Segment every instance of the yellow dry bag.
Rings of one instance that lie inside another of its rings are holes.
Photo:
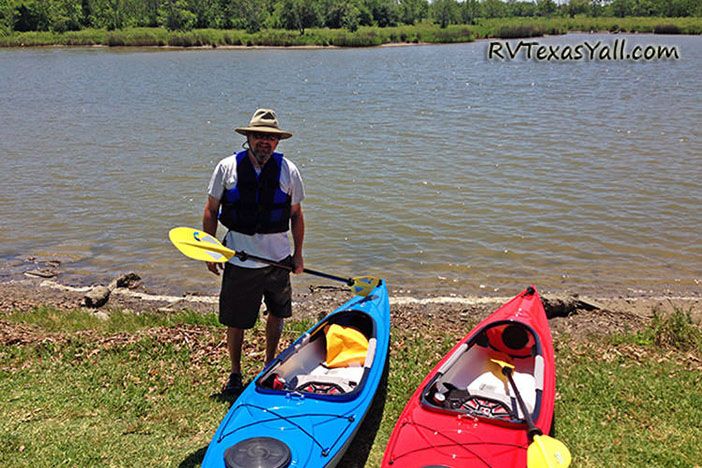
[[[352,366],[364,364],[368,347],[368,339],[359,331],[350,327],[346,327],[336,324],[332,324],[325,327],[327,352],[326,365],[331,368]]]

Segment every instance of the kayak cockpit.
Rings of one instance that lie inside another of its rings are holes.
[[[335,313],[322,322],[309,333],[304,335],[290,348],[279,356],[270,367],[256,382],[256,390],[266,393],[271,392],[292,392],[323,399],[354,399],[367,377],[375,356],[376,344],[376,327],[373,319],[365,312],[352,310]]]
[[[503,321],[490,324],[475,334],[466,342],[460,345],[441,367],[435,376],[424,389],[422,396],[422,404],[429,408],[514,423],[524,423],[524,416],[517,402],[515,394],[501,368],[493,359],[510,363],[514,366],[513,379],[526,404],[528,410],[535,420],[538,416],[544,383],[544,361],[538,336],[530,327],[522,323],[511,321]]]

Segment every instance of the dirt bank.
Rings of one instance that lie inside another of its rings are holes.
[[[695,322],[699,324],[702,319],[702,298],[695,296],[684,297],[670,296],[649,297],[641,296],[625,296],[610,298],[590,298],[556,297],[546,295],[544,299],[554,335],[565,334],[575,338],[634,330],[644,326],[651,318],[655,309],[668,313],[676,308],[690,311]],[[409,297],[398,291],[391,291],[391,302],[393,326],[412,327],[430,330],[438,328],[450,333],[460,335],[479,319],[485,316],[509,298],[505,297],[461,297],[456,294],[445,297]],[[83,298],[88,288],[76,288],[60,284],[52,280],[38,278],[0,283],[0,313],[46,306],[67,310],[82,307]],[[172,296],[156,294],[139,286],[134,289],[120,288],[114,290],[107,304],[98,310],[108,313],[115,310],[128,310],[136,312],[158,311],[164,313],[186,309],[204,312],[217,311],[217,298],[213,296]],[[296,318],[317,318],[337,307],[351,296],[347,289],[323,286],[310,286],[306,288],[296,288],[294,295],[294,312]]]

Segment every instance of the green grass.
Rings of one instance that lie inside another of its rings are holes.
[[[165,314],[112,312],[106,321],[82,310],[60,312],[47,307],[24,312],[18,311],[0,316],[0,424],[0,466],[97,466],[170,466],[199,461],[212,434],[228,409],[227,403],[209,399],[226,377],[226,351],[223,345],[223,328],[216,324],[216,315],[187,312]],[[557,343],[558,397],[556,405],[557,437],[571,448],[576,466],[693,466],[702,459],[702,354],[700,329],[689,321],[689,312],[678,311],[668,316],[657,315],[648,327],[634,334],[601,338],[584,342],[561,337]],[[425,375],[473,323],[449,330],[431,326],[431,320],[417,320],[415,324],[393,328],[391,366],[385,411],[368,460],[368,466],[377,466],[396,420],[409,397]],[[254,376],[263,357],[263,328],[260,322],[248,336],[244,362],[246,375]],[[313,324],[313,320],[290,320],[283,335],[286,344]]]
[[[55,45],[66,45],[143,46],[165,46],[184,47],[207,46],[325,46],[358,47],[376,46],[389,43],[406,43],[429,42],[437,43],[454,42],[468,42],[473,40],[473,33],[469,27],[453,25],[444,30],[433,24],[426,24],[386,28],[370,27],[362,27],[353,32],[342,29],[315,28],[306,30],[303,36],[297,31],[269,29],[254,33],[238,30],[200,29],[186,32],[170,31],[160,28],[132,28],[114,31],[98,30],[87,30],[62,34],[49,32],[29,32],[0,36],[0,46],[9,47],[21,47]]]
[[[105,320],[83,310],[60,311],[50,307],[39,307],[26,312],[17,311],[1,316],[3,320],[15,323],[23,323],[37,326],[43,330],[50,332],[73,332],[83,330],[92,330],[103,333],[127,333],[151,327],[166,327],[176,325],[195,325],[218,326],[217,317],[213,314],[205,314],[189,311],[155,314],[156,313],[138,314],[127,311],[113,311],[108,314],[109,318]]]
[[[558,437],[569,446],[579,466],[692,466],[702,458],[702,381],[699,368],[691,370],[689,361],[680,355],[667,356],[659,352],[647,353],[648,349],[634,346],[610,353],[603,359],[598,346],[574,350],[565,349],[558,354],[558,388],[560,395],[556,410]]]
[[[0,47],[21,47],[55,45],[80,46],[102,45],[107,46],[166,46],[185,47],[206,46],[210,47],[229,46],[320,46],[365,47],[393,43],[443,43],[468,42],[483,38],[505,38],[534,37],[549,34],[562,34],[569,31],[601,31],[677,34],[702,34],[702,17],[680,18],[633,17],[625,18],[600,17],[595,18],[580,16],[573,18],[560,17],[548,18],[512,18],[478,19],[475,25],[451,25],[443,29],[437,25],[427,21],[412,25],[382,28],[378,27],[362,27],[353,32],[343,29],[314,28],[306,30],[303,36],[297,31],[270,29],[251,34],[241,30],[199,29],[185,32],[169,31],[162,28],[130,28],[112,31],[90,29],[64,33],[42,32],[23,32],[0,36]]]
[[[577,16],[573,18],[565,17],[541,18],[511,18],[479,19],[475,27],[476,37],[498,37],[499,30],[505,28],[531,28],[546,34],[557,34],[569,31],[594,32],[652,33],[659,33],[668,34],[674,31],[678,34],[702,34],[702,17],[671,18],[651,17],[629,17],[625,18]]]

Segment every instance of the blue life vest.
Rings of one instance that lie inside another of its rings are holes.
[[[280,185],[280,177],[284,156],[280,153],[274,153],[262,168],[260,174],[256,174],[254,167],[249,158],[246,150],[236,153],[237,171],[237,185],[229,189],[225,189],[221,202],[219,217],[220,222],[230,230],[249,235],[257,233],[263,234],[285,232],[289,230],[291,206],[291,196],[281,190]]]

